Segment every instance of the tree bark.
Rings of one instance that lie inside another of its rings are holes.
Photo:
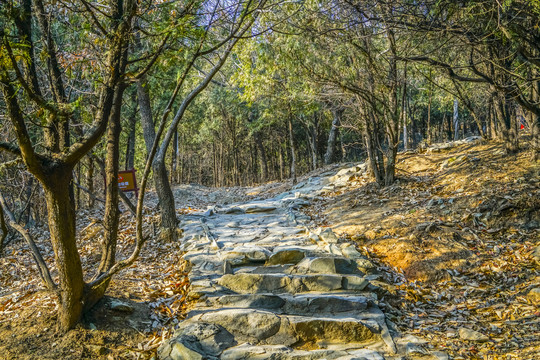
[[[0,230],[2,233],[0,237],[0,255],[2,254],[4,246],[5,240],[8,234],[8,230],[6,224],[4,216],[4,212],[2,204],[0,204]]]
[[[106,140],[106,160],[105,165],[106,187],[106,197],[104,221],[104,236],[101,248],[101,258],[96,277],[109,270],[115,264],[116,247],[118,235],[119,212],[118,203],[118,194],[119,148],[119,141],[121,129],[120,121],[121,117],[122,99],[125,87],[123,84],[118,84],[115,90],[113,106],[109,122]]]
[[[519,150],[518,140],[516,131],[516,127],[512,120],[511,116],[510,103],[511,100],[506,96],[502,94],[497,93],[495,97],[495,111],[497,118],[498,126],[504,142],[505,148],[507,154],[516,154]]]
[[[296,184],[297,180],[296,173],[296,151],[294,137],[292,122],[290,115],[288,118],[288,128],[290,145],[291,155],[291,163],[290,167],[292,183]]]
[[[173,194],[170,185],[166,168],[165,161],[163,154],[157,153],[152,165],[155,188],[159,199],[161,222],[161,236],[163,240],[168,241],[176,239],[176,233],[177,221]],[[156,136],[152,114],[148,86],[142,79],[137,84],[137,93],[143,131],[143,135],[148,154],[149,153],[156,138]]]
[[[324,157],[324,161],[325,165],[329,165],[335,161],[335,152],[337,140],[339,133],[339,129],[341,125],[341,120],[343,112],[343,109],[332,109],[333,118],[332,125],[330,130],[328,139],[326,152]]]
[[[128,135],[128,139],[126,147],[125,162],[125,169],[133,169],[134,167],[135,154],[136,136],[136,125],[137,113],[138,105],[136,101],[137,92],[135,90],[132,95],[132,100],[134,104],[134,108],[130,118],[128,122],[129,126],[128,131],[129,131]]]
[[[454,137],[454,141],[458,140],[459,138],[459,124],[458,105],[458,100],[456,99],[454,99],[453,106],[453,119]]]
[[[49,230],[54,251],[60,286],[58,320],[61,330],[71,329],[79,321],[82,314],[84,303],[84,281],[80,259],[76,244],[75,215],[71,203],[69,185],[72,179],[70,167],[63,166],[55,169],[44,184],[44,189],[48,213]]]
[[[261,175],[260,182],[263,183],[268,180],[268,165],[266,151],[263,144],[260,134],[257,133],[255,136],[255,140],[256,146],[258,150],[257,152],[259,157],[260,169]]]

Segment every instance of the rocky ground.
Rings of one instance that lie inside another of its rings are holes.
[[[184,260],[190,264],[189,276],[191,287],[189,294],[190,308],[186,319],[172,337],[159,348],[158,357],[165,360],[192,359],[385,359],[402,358],[396,354],[409,355],[418,350],[416,344],[402,339],[390,328],[379,305],[386,291],[374,264],[361,254],[350,243],[341,241],[330,228],[308,229],[306,225],[310,218],[297,211],[307,205],[324,191],[320,178],[301,190],[283,193],[274,198],[221,207],[215,207],[186,216],[181,226],[184,230]],[[444,353],[433,352],[431,359],[447,359]]]
[[[107,296],[77,329],[64,336],[54,333],[55,307],[52,297],[42,291],[28,250],[23,243],[11,243],[0,261],[0,359],[149,359],[159,354],[161,358],[296,359],[537,359],[540,353],[539,298],[540,168],[528,161],[526,151],[511,158],[503,154],[501,144],[470,141],[438,145],[421,152],[399,154],[398,183],[382,190],[372,183],[363,164],[347,164],[308,174],[294,187],[286,183],[274,183],[254,188],[211,189],[195,185],[183,185],[174,189],[184,235],[180,243],[163,244],[158,241],[156,202],[152,194],[148,200],[146,232],[155,235],[148,243],[138,263],[115,279]],[[83,264],[90,270],[98,260],[96,250],[102,231],[99,210],[80,213],[79,230]],[[122,215],[122,230],[119,243],[120,257],[133,245],[133,223],[128,212]],[[35,231],[35,237],[48,262],[53,262],[46,231]]]

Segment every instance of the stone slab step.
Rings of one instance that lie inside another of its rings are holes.
[[[278,345],[256,346],[249,344],[243,344],[236,347],[230,348],[223,352],[221,359],[226,360],[260,360],[264,359],[281,360],[300,360],[337,359],[350,355],[344,351],[326,350],[322,349],[316,350],[295,350],[289,347]]]
[[[226,274],[217,280],[217,284],[234,292],[242,294],[249,294],[270,292],[277,293],[298,293],[314,291],[325,292],[330,291],[341,290],[360,291],[364,290],[369,283],[364,277],[355,275],[329,275],[325,274],[315,275],[300,275],[240,273],[238,274]]]
[[[321,343],[326,345],[331,344],[357,344],[369,342],[382,342],[381,327],[377,321],[369,320],[361,320],[348,316],[307,316],[278,314],[268,311],[252,309],[216,309],[192,316],[188,313],[188,318],[183,325],[201,323],[218,325],[234,336],[235,340],[239,342],[249,342],[254,344],[273,345],[283,345],[288,346],[305,343],[314,344]]]
[[[335,314],[347,312],[353,312],[357,314],[367,309],[373,302],[373,298],[355,294],[317,293],[310,293],[298,295],[282,294],[269,294],[237,294],[208,298],[207,302],[211,308],[248,308],[272,311],[278,314],[303,315],[328,314]]]
[[[363,272],[358,267],[355,261],[342,257],[329,256],[325,257],[307,257],[301,260],[291,271],[291,273],[302,274],[350,274],[363,275]]]

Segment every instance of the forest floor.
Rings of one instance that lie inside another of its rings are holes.
[[[315,225],[328,226],[357,245],[358,249],[378,263],[387,281],[392,295],[385,312],[404,334],[409,334],[431,347],[445,351],[454,359],[534,359],[540,356],[540,318],[538,289],[540,285],[539,268],[532,253],[540,243],[540,166],[530,163],[526,152],[513,156],[505,156],[501,144],[491,142],[483,144],[467,144],[431,152],[399,154],[398,183],[386,188],[379,188],[364,174],[353,174],[339,186],[328,186],[328,191],[305,210]],[[146,204],[149,218],[144,230],[155,235],[148,242],[138,262],[115,278],[106,296],[75,330],[63,336],[55,331],[55,304],[53,295],[43,292],[28,247],[22,242],[10,243],[0,260],[0,359],[147,359],[152,357],[161,340],[170,336],[175,324],[182,320],[185,308],[185,297],[189,284],[182,265],[180,243],[161,243],[156,232],[158,218],[155,197],[151,193]],[[179,216],[216,205],[269,197],[291,188],[291,182],[276,182],[257,187],[217,189],[194,185],[179,186],[174,189]],[[82,263],[89,272],[99,260],[102,209],[80,211],[78,226]],[[122,215],[118,257],[126,256],[135,239],[131,215],[127,211]],[[48,263],[54,262],[45,229],[32,232]],[[462,327],[473,328],[488,337],[482,342],[469,340],[458,330]],[[308,174],[299,180],[335,174],[336,166]]]
[[[307,212],[318,222],[330,226],[338,233],[346,237],[367,255],[379,262],[395,285],[391,290],[396,295],[386,311],[403,333],[412,334],[449,354],[453,359],[538,359],[540,355],[540,291],[539,251],[532,253],[540,244],[540,166],[531,163],[526,152],[506,157],[501,144],[491,143],[469,144],[433,152],[400,154],[397,167],[398,181],[392,186],[380,189],[366,176],[352,176],[346,186],[331,192]],[[458,330],[462,327],[470,327],[489,337],[483,342],[465,340]]]

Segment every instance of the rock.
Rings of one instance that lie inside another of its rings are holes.
[[[361,349],[357,350],[349,351],[349,354],[353,355],[355,360],[384,360],[384,357],[377,352],[373,350],[365,349]]]
[[[356,263],[351,261],[351,260],[339,257],[320,257],[318,258],[304,258],[295,268],[295,272],[305,274],[311,273],[328,274],[355,274],[359,273]]]
[[[376,268],[376,266],[370,260],[363,258],[357,258],[359,259],[355,259],[355,261],[357,268],[361,271],[365,273],[373,272]]]
[[[331,228],[327,228],[323,230],[321,229],[319,235],[318,233],[320,240],[321,240],[329,244],[333,244],[338,243],[338,238]]]
[[[252,293],[269,291],[270,292],[285,288],[290,284],[291,280],[289,277],[285,276],[269,274],[257,274],[241,273],[239,274],[227,274],[223,276],[218,280],[218,284],[236,292],[243,293]]]
[[[358,276],[345,276],[343,280],[343,289],[357,291],[361,291],[365,289],[369,283],[366,279]]]
[[[540,287],[537,287],[530,290],[527,295],[527,299],[533,304],[536,305],[540,305]]]
[[[233,271],[232,266],[230,262],[226,260],[226,261],[223,262],[223,266],[222,271],[223,274],[233,274]]]
[[[122,302],[118,300],[112,299],[110,302],[110,309],[115,311],[127,313],[132,313],[134,310],[133,306],[130,305],[126,303]]]
[[[336,296],[322,296],[310,300],[307,306],[308,311],[315,314],[326,313],[339,313],[353,311],[362,311],[366,309],[368,302],[365,297],[351,298],[342,297]]]
[[[287,249],[285,250],[281,250],[271,255],[266,264],[267,265],[295,264],[299,263],[305,257],[305,253],[301,250],[297,249]]]
[[[223,260],[229,261],[231,265],[235,266],[252,263],[253,262],[262,262],[266,261],[271,254],[267,249],[261,247],[255,246],[247,246],[243,247],[239,247],[235,248],[231,251],[227,252],[221,256]]]
[[[272,309],[279,309],[285,304],[285,300],[279,296],[275,295],[266,295],[257,294],[253,295],[225,295],[221,297],[216,301],[223,306],[231,306],[239,308],[252,308],[269,310]]]
[[[431,354],[427,350],[420,345],[418,344],[412,343],[408,343],[406,346],[406,353],[408,357],[419,356],[425,356]]]
[[[170,359],[171,360],[203,360],[207,358],[191,349],[186,345],[181,342],[174,342],[172,348],[169,358],[161,356],[160,355],[160,359],[166,360]]]
[[[481,342],[485,342],[489,340],[489,337],[477,331],[470,329],[462,327],[458,331],[460,338],[464,340],[470,341]]]
[[[350,259],[360,259],[365,257],[361,254],[361,253],[356,250],[355,246],[354,246],[350,244],[343,244],[345,245],[341,247],[341,251],[344,256]]]
[[[218,356],[224,350],[237,344],[232,334],[223,327],[215,324],[205,323],[200,323],[190,324],[182,328],[180,339],[182,339],[184,344],[190,344],[189,348],[198,350],[206,356]]]
[[[327,244],[324,248],[326,252],[327,252],[333,255],[339,256],[343,256],[343,254],[341,251],[340,247],[336,244]]]
[[[337,290],[342,288],[342,277],[337,275],[318,275],[314,276],[307,276],[302,279],[302,283],[306,286],[308,290],[313,291],[330,291]]]
[[[223,360],[240,360],[238,359],[247,360],[282,359],[281,355],[286,354],[292,352],[291,348],[281,345],[273,345],[255,346],[247,343],[225,350],[220,358]]]
[[[204,313],[200,317],[200,321],[216,324],[221,326],[231,333],[238,339],[242,341],[252,341],[259,342],[277,333],[280,328],[281,323],[281,319],[273,313],[265,311],[250,309],[227,309]]]
[[[272,205],[265,205],[255,204],[251,204],[245,208],[245,212],[248,213],[253,213],[270,212],[276,210],[277,207]]]
[[[233,206],[231,207],[225,208],[222,212],[226,214],[241,214],[245,213],[244,209],[243,209],[239,207]]]
[[[434,351],[431,353],[433,360],[448,360],[449,358],[448,354],[444,352],[440,351]]]
[[[376,334],[361,321],[353,319],[314,318],[299,318],[293,320],[293,325],[296,333],[301,340],[308,342],[315,342],[323,341],[326,343],[356,343],[361,342],[375,338]]]

